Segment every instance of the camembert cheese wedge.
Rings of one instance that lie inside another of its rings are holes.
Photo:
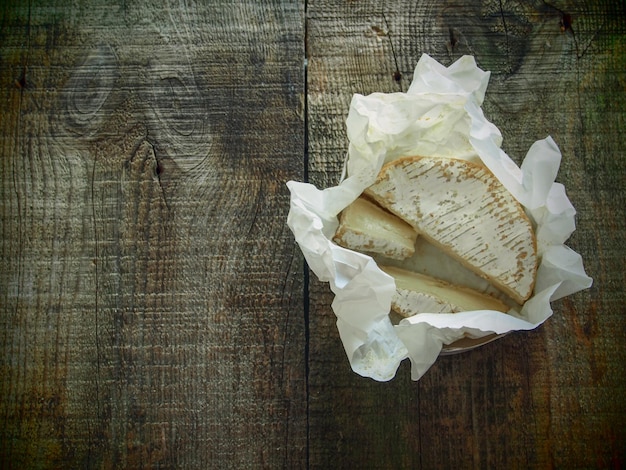
[[[375,183],[364,192],[380,205],[401,218],[432,243],[493,284],[517,302],[523,304],[532,294],[537,266],[536,241],[532,225],[521,206],[489,170],[479,165],[458,159],[431,157],[406,157],[385,164]]]
[[[466,287],[456,286],[426,275],[390,266],[378,266],[382,270],[394,278],[396,286],[396,293],[392,299],[391,309],[402,316],[407,317],[421,313],[457,313],[462,311],[493,310],[505,313],[509,311],[509,307],[499,300],[491,296],[483,294]]]
[[[362,252],[380,254],[388,258],[401,260],[413,256],[417,234],[411,226],[396,216],[386,211],[361,196],[341,212],[340,223],[333,240],[343,247]]]

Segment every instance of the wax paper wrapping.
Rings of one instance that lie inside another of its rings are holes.
[[[486,119],[481,108],[490,74],[479,69],[472,56],[464,56],[447,68],[423,54],[415,69],[413,81],[406,93],[353,95],[346,123],[349,145],[341,183],[334,187],[319,189],[308,183],[289,181],[287,185],[291,193],[288,223],[310,268],[321,281],[328,282],[335,296],[331,306],[337,318],[337,327],[352,369],[360,375],[382,381],[393,379],[402,360],[410,359],[412,380],[418,380],[436,360],[444,347],[462,338],[479,338],[536,328],[552,315],[550,302],[589,287],[593,281],[585,273],[581,256],[564,244],[575,228],[575,211],[566,194],[564,186],[555,182],[561,157],[558,147],[550,136],[531,145],[520,168],[501,148],[502,136],[497,127]],[[461,158],[484,164],[525,208],[536,228],[539,265],[534,293],[521,309],[503,313],[492,311],[475,311],[452,314],[419,314],[392,325],[389,315],[391,300],[395,290],[394,280],[379,269],[373,258],[338,246],[331,240],[338,225],[338,214],[372,184],[383,164],[406,155],[436,156]]]

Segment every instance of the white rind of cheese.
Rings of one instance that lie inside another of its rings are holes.
[[[361,197],[357,199],[341,212],[339,226],[334,237],[334,241],[341,246],[357,251],[380,254],[389,258],[403,260],[413,255],[417,236],[416,231],[408,224],[396,216],[382,209],[373,203]]]
[[[405,317],[421,313],[457,313],[463,311],[486,310],[493,310],[505,313],[509,311],[509,307],[499,300],[486,294],[478,292],[466,287],[453,285],[432,277],[399,268],[388,266],[379,266],[382,270],[394,278],[396,286],[396,291],[391,304],[392,310]]]
[[[392,300],[391,306],[393,311],[404,317],[409,317],[421,313],[456,313],[463,311],[457,306],[436,297],[428,294],[407,289],[397,289]]]
[[[521,305],[532,294],[537,266],[536,240],[531,223],[521,206],[489,170],[479,165],[458,159],[430,157],[405,157],[389,163],[383,167],[375,183],[364,192],[380,205],[409,223],[418,233],[475,272],[488,280]]]

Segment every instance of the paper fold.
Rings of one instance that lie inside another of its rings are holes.
[[[412,379],[418,380],[436,360],[444,346],[464,337],[480,337],[536,328],[552,314],[550,302],[590,287],[592,280],[585,273],[581,257],[564,244],[575,228],[575,211],[566,194],[564,186],[555,182],[562,154],[550,136],[532,144],[520,168],[500,147],[503,138],[497,127],[486,119],[481,108],[490,74],[479,69],[472,56],[465,56],[447,68],[424,54],[416,66],[413,82],[406,93],[354,95],[346,122],[349,145],[343,178],[339,185],[321,190],[310,184],[292,181],[287,183],[291,194],[288,224],[310,268],[321,281],[328,282],[335,296],[332,307],[337,317],[337,327],[352,369],[361,375],[381,381],[392,379],[401,361],[408,357],[411,362]],[[395,286],[393,279],[381,271],[371,257],[337,246],[331,241],[338,224],[336,216],[372,183],[384,163],[406,155],[417,155],[462,158],[484,164],[526,209],[536,226],[540,263],[534,295],[515,316],[492,311],[464,312],[457,314],[421,314],[392,325],[388,315]]]

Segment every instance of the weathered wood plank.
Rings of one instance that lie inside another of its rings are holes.
[[[306,457],[306,414],[302,259],[285,224],[288,207],[286,180],[303,178],[304,129],[300,110],[303,90],[303,5],[299,2],[105,2],[25,2],[2,6],[2,82],[3,104],[1,132],[2,218],[2,307],[1,462],[17,467],[190,468],[304,467]]]
[[[337,184],[347,144],[344,123],[352,93],[406,91],[415,64],[424,51],[446,65],[464,54],[474,54],[480,67],[493,72],[484,107],[486,115],[504,132],[504,149],[519,162],[532,142],[551,134],[562,149],[563,160],[558,180],[566,185],[570,198],[578,210],[578,229],[569,244],[583,255],[588,273],[596,279],[594,288],[554,304],[555,314],[543,327],[527,334],[514,334],[472,352],[440,359],[418,384],[409,383],[408,367],[403,366],[392,383],[377,384],[352,373],[338,338],[330,305],[333,297],[325,284],[311,281],[310,334],[310,461],[313,468],[360,466],[376,468],[402,465],[413,468],[486,468],[607,467],[624,463],[623,399],[626,384],[620,368],[624,361],[623,289],[624,216],[623,196],[625,168],[619,129],[625,117],[624,88],[624,8],[616,2],[486,2],[461,4],[453,2],[344,2],[309,1],[308,10],[309,175],[312,182],[321,187]]]
[[[0,323],[2,352],[0,362],[0,453],[4,467],[64,467],[303,468],[314,468],[617,467],[625,463],[624,350],[623,290],[625,145],[619,135],[625,120],[625,74],[624,7],[618,2],[405,2],[215,2],[120,2],[85,0],[70,2],[5,2],[0,9],[0,80],[4,107],[0,113]],[[406,363],[393,381],[381,385],[351,373],[337,334],[328,286],[311,279],[305,300],[302,259],[285,224],[288,202],[284,181],[303,178],[305,132],[302,111],[306,100],[310,181],[322,187],[337,184],[347,144],[344,123],[352,93],[407,90],[414,65],[424,51],[446,64],[469,52],[492,76],[484,111],[504,132],[504,147],[518,162],[533,141],[551,133],[565,155],[559,177],[579,212],[578,229],[570,244],[583,255],[596,286],[555,305],[555,316],[537,331],[509,336],[473,352],[441,359],[419,383],[411,383]],[[303,97],[303,58],[308,58],[307,97]]]

